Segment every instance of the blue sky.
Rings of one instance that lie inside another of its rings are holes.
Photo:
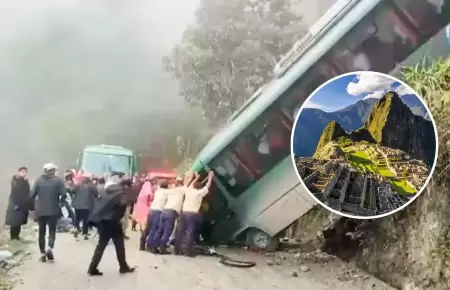
[[[386,91],[391,90],[396,90],[400,96],[414,94],[410,89],[391,79],[381,75],[370,72],[365,72],[358,75],[354,74],[342,77],[329,83],[314,94],[305,104],[304,108],[317,108],[329,112],[338,110],[353,104],[360,100],[367,98],[381,98]]]

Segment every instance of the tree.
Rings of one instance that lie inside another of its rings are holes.
[[[199,106],[203,109],[204,115],[209,121],[220,122],[239,108],[255,91],[266,83],[272,77],[272,68],[276,63],[291,47],[294,41],[302,37],[305,31],[302,25],[301,17],[291,11],[291,0],[211,0],[202,2],[196,13],[196,22],[185,30],[182,40],[172,50],[170,55],[163,58],[165,67],[180,84],[180,93],[190,105]]]

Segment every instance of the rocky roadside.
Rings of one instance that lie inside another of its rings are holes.
[[[355,264],[351,262],[346,262],[332,255],[326,253],[318,249],[311,252],[298,249],[290,249],[288,250],[265,254],[266,264],[273,267],[282,267],[293,271],[289,274],[293,277],[300,277],[306,273],[318,280],[325,281],[323,280],[336,281],[347,282],[356,285],[360,285],[361,289],[372,289],[377,290],[394,289],[367,273],[357,268]]]
[[[22,241],[10,241],[9,236],[8,229],[5,228],[1,230],[0,235],[0,290],[12,290],[17,283],[21,283],[20,279],[17,275],[12,273],[12,270],[20,266],[23,262],[32,252],[30,247],[34,242],[36,235],[35,229],[31,225],[27,225],[22,230],[21,235]]]

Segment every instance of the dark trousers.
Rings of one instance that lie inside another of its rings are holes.
[[[147,243],[147,247],[150,248],[156,248],[158,245],[158,237],[157,237],[161,215],[162,212],[158,210],[150,210],[147,220],[146,226],[143,233],[142,234],[141,239],[141,243]]]
[[[89,210],[81,209],[75,209],[75,220],[74,225],[76,229],[79,233],[81,230],[83,235],[87,235],[88,234],[89,226],[89,218],[90,212]],[[82,228],[80,228],[80,223],[82,223]]]
[[[11,227],[10,228],[10,238],[11,240],[15,240],[19,239],[20,234],[21,230],[21,226],[13,226]]]
[[[63,201],[61,205],[62,207],[66,208],[67,212],[68,212],[68,216],[72,221],[75,227],[76,216],[73,210],[67,201]]]
[[[56,230],[58,218],[58,216],[39,216],[38,218],[37,216],[38,228],[38,238],[39,248],[41,253],[45,253],[45,240],[47,228],[47,225],[49,230],[48,244],[49,248],[53,249],[54,247],[56,236]]]
[[[168,209],[162,211],[158,226],[157,232],[155,236],[155,243],[157,246],[158,244],[161,249],[165,249],[167,246],[169,240],[174,228],[175,222],[178,217],[178,213],[174,210]]]
[[[197,224],[194,235],[194,242],[198,244],[200,244],[201,240],[200,235],[201,237],[201,232],[203,225],[203,219],[201,214],[199,212],[197,219]]]
[[[91,262],[89,266],[89,270],[96,270],[102,258],[105,249],[111,239],[113,241],[119,266],[122,270],[128,268],[128,265],[126,261],[126,257],[124,239],[124,235],[120,221],[104,221],[99,224],[98,229],[99,238],[98,243],[95,249]]]
[[[182,212],[180,218],[180,224],[176,233],[175,242],[175,251],[180,253],[182,243],[184,242],[186,246],[187,253],[192,253],[193,245],[195,236],[198,232],[200,218],[200,214],[196,212]]]

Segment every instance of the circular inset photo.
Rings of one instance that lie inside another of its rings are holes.
[[[309,96],[300,109],[293,128],[291,140],[291,153],[294,165],[302,184],[317,202],[333,212],[350,218],[371,219],[386,216],[404,208],[416,198],[428,183],[434,170],[438,153],[437,130],[429,109],[418,95],[405,83],[391,76],[375,72],[363,71],[340,75],[324,83]]]

